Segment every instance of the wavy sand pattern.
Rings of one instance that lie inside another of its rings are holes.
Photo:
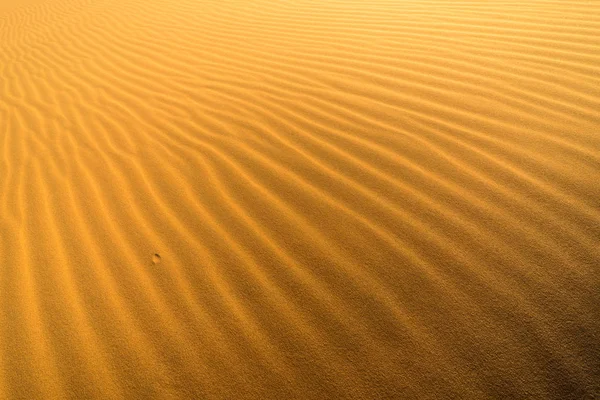
[[[600,1],[305,0],[29,0],[0,2],[0,399],[180,398],[285,399],[600,398]]]

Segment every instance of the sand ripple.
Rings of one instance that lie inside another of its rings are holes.
[[[0,1],[0,399],[179,398],[223,399],[426,398],[600,398],[600,3],[591,1],[342,1],[46,0]]]

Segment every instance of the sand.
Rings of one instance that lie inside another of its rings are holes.
[[[600,1],[306,0],[0,0],[0,399],[600,399]]]

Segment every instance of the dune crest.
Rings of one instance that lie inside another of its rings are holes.
[[[182,398],[263,399],[503,398],[580,399],[600,396],[600,1],[340,1],[46,0],[0,1],[0,399]]]

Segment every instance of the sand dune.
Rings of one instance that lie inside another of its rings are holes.
[[[359,399],[579,399],[600,397],[600,5],[599,1],[510,1],[207,0],[0,0],[0,399],[182,398],[207,399]]]

